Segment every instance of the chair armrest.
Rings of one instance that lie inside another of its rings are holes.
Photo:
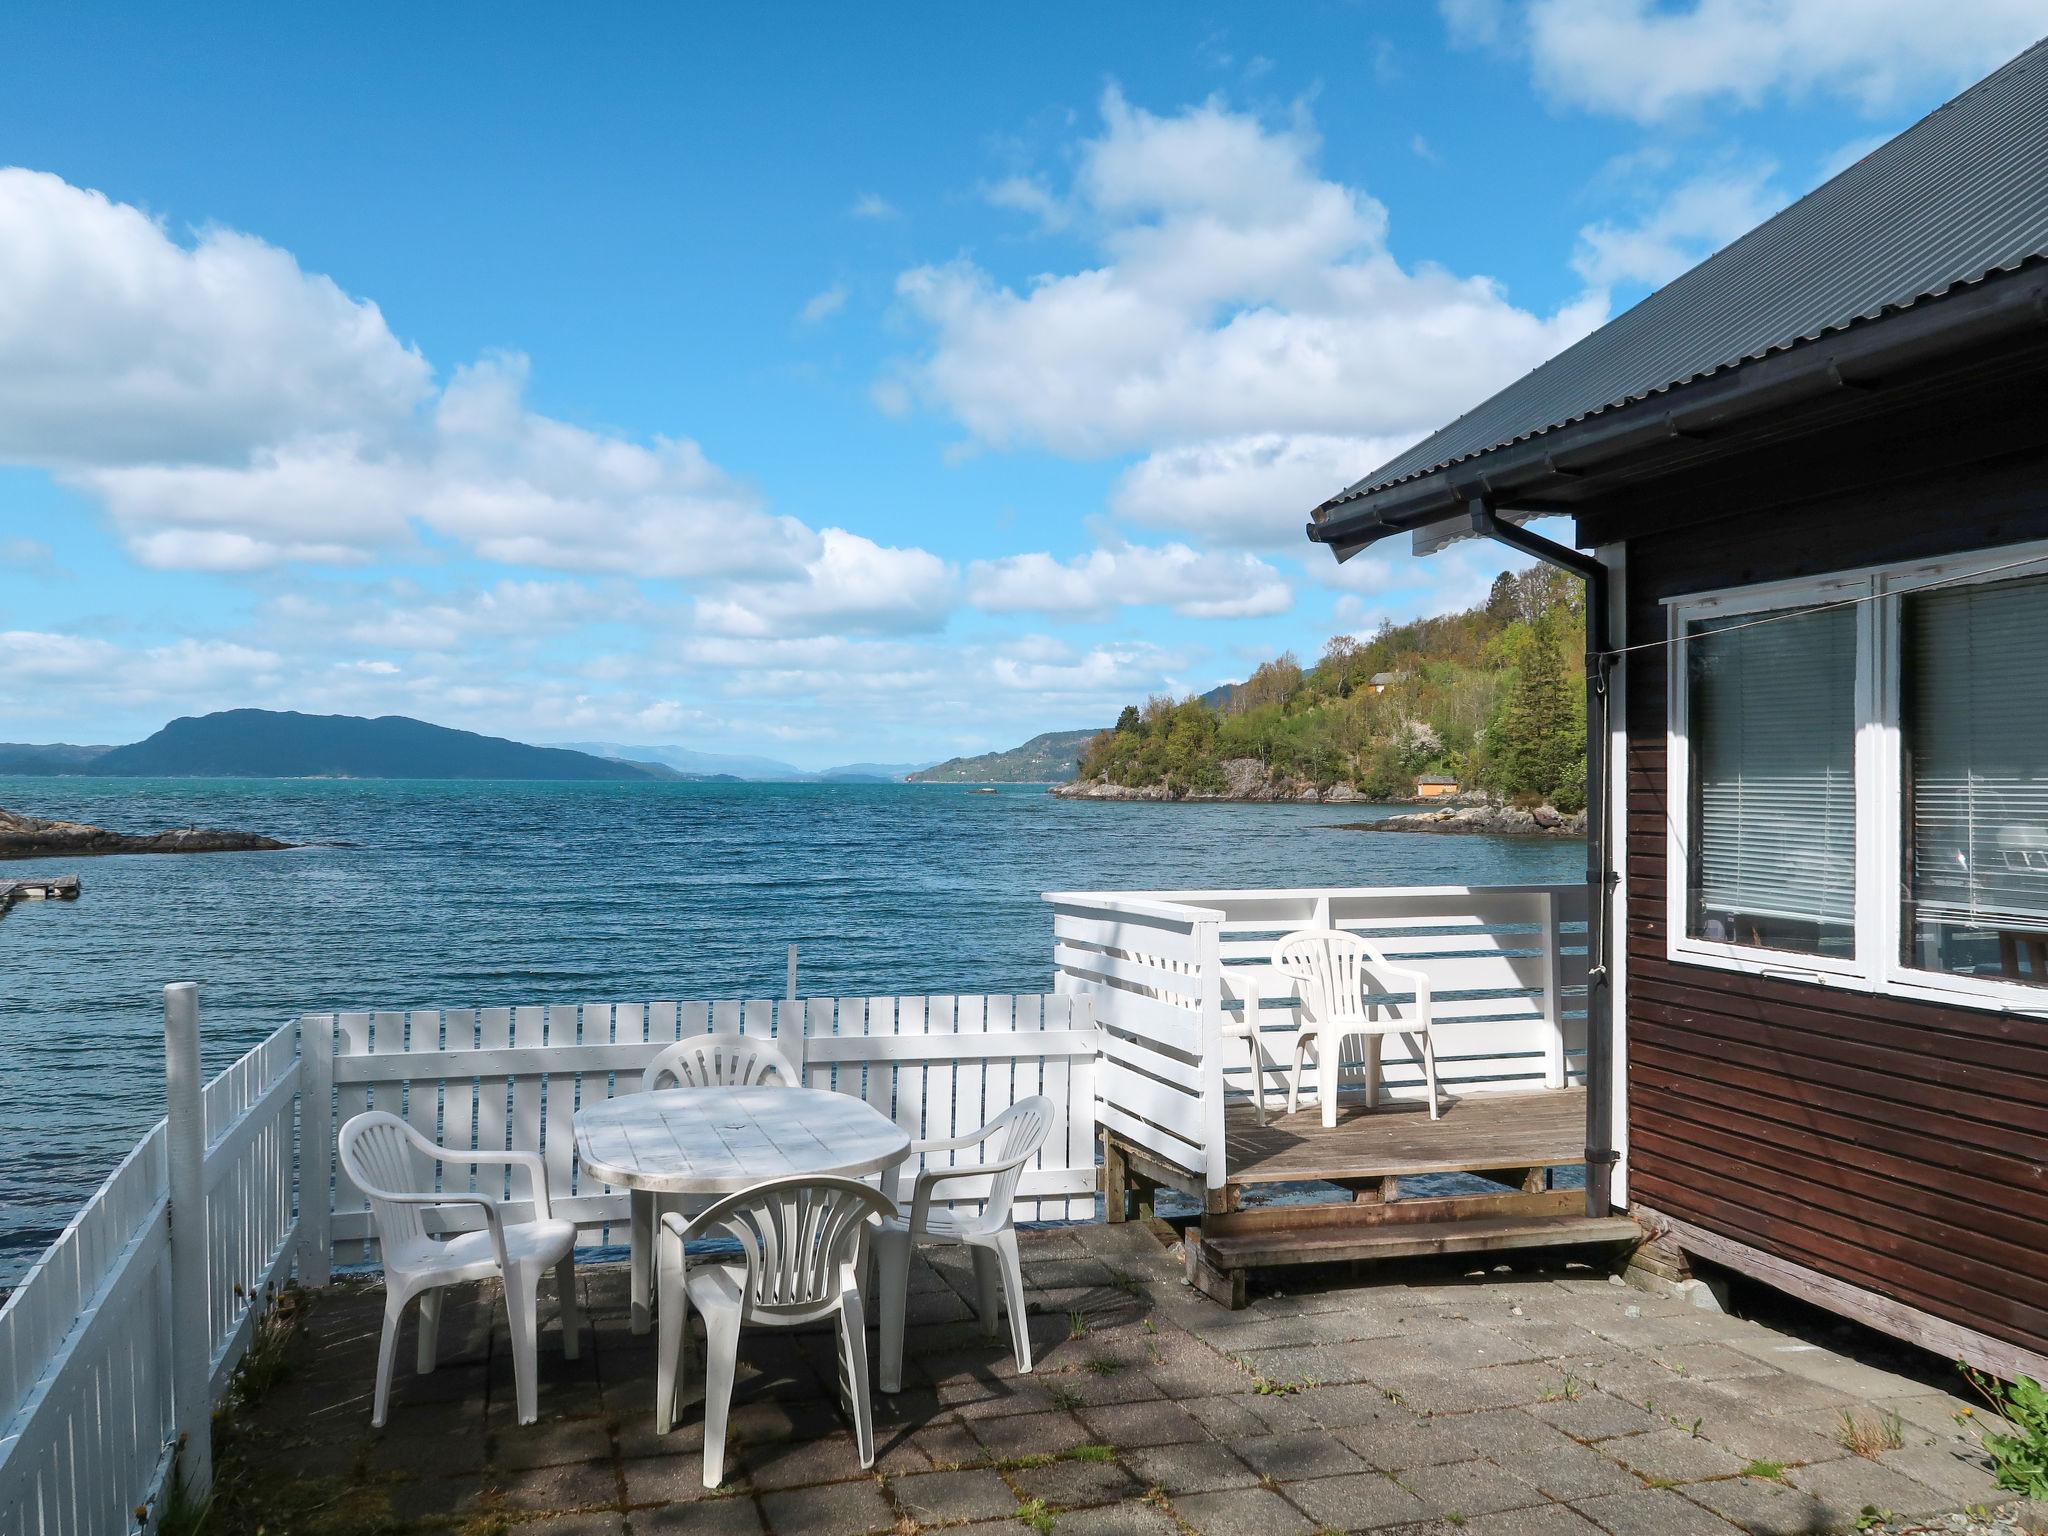
[[[909,1229],[913,1237],[925,1230],[933,1191],[938,1186],[947,1182],[982,1176],[992,1177],[1019,1168],[1029,1161],[1034,1152],[1025,1152],[1014,1157],[996,1162],[929,1169],[920,1172],[914,1185]]]
[[[980,1145],[988,1136],[987,1127],[961,1137],[912,1141],[908,1156],[913,1156],[932,1151],[962,1150]]]
[[[427,1208],[445,1206],[472,1205],[481,1208],[497,1256],[501,1274],[509,1274],[509,1261],[499,1200],[492,1196],[470,1192],[437,1192],[391,1193],[375,1191],[375,1199],[389,1203],[411,1205]]]
[[[536,1220],[547,1220],[553,1218],[544,1162],[538,1154],[525,1151],[473,1152],[435,1147],[434,1156],[443,1163],[513,1166],[525,1169],[528,1175]]]

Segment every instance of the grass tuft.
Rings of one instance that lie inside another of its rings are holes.
[[[1895,1410],[1883,1410],[1874,1424],[1845,1409],[1840,1415],[1839,1442],[1852,1453],[1870,1459],[1875,1459],[1886,1451],[1899,1448],[1904,1443],[1901,1416]]]

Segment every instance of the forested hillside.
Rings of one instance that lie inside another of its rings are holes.
[[[1134,788],[1165,784],[1173,794],[1221,793],[1227,788],[1226,762],[1255,758],[1276,778],[1295,779],[1324,790],[1344,784],[1371,798],[1407,798],[1419,774],[1442,773],[1509,798],[1543,800],[1568,813],[1583,807],[1585,730],[1583,588],[1579,581],[1543,566],[1498,577],[1485,604],[1463,612],[1382,628],[1368,640],[1337,636],[1307,669],[1289,654],[1264,664],[1217,708],[1198,698],[1156,698],[1125,708],[1114,729],[1097,735],[1082,758],[1080,777]],[[1391,674],[1379,689],[1371,680]]]

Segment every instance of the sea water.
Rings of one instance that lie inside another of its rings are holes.
[[[247,829],[310,845],[286,852],[106,857],[0,863],[0,879],[76,871],[85,883],[80,901],[22,903],[0,920],[0,1285],[13,1281],[163,1110],[162,986],[197,981],[209,1074],[298,1013],[330,1010],[781,996],[787,944],[799,944],[799,989],[806,995],[1040,992],[1051,988],[1050,890],[1536,883],[1581,880],[1585,851],[1578,841],[1349,831],[1338,824],[1379,819],[1386,809],[1343,805],[1175,805],[1062,801],[1031,785],[980,795],[958,785],[594,784],[280,780],[110,780],[0,777],[0,808],[139,831],[186,825]]]

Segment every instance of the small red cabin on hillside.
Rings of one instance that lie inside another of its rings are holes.
[[[1689,1251],[1998,1373],[2048,1376],[2048,44],[2041,45],[1442,431],[1315,510],[1309,536],[1343,557],[1400,532],[1426,550],[1476,532],[1578,571],[1589,580],[1593,957],[1589,1185]],[[1575,519],[1574,549],[1520,526],[1551,514]]]

